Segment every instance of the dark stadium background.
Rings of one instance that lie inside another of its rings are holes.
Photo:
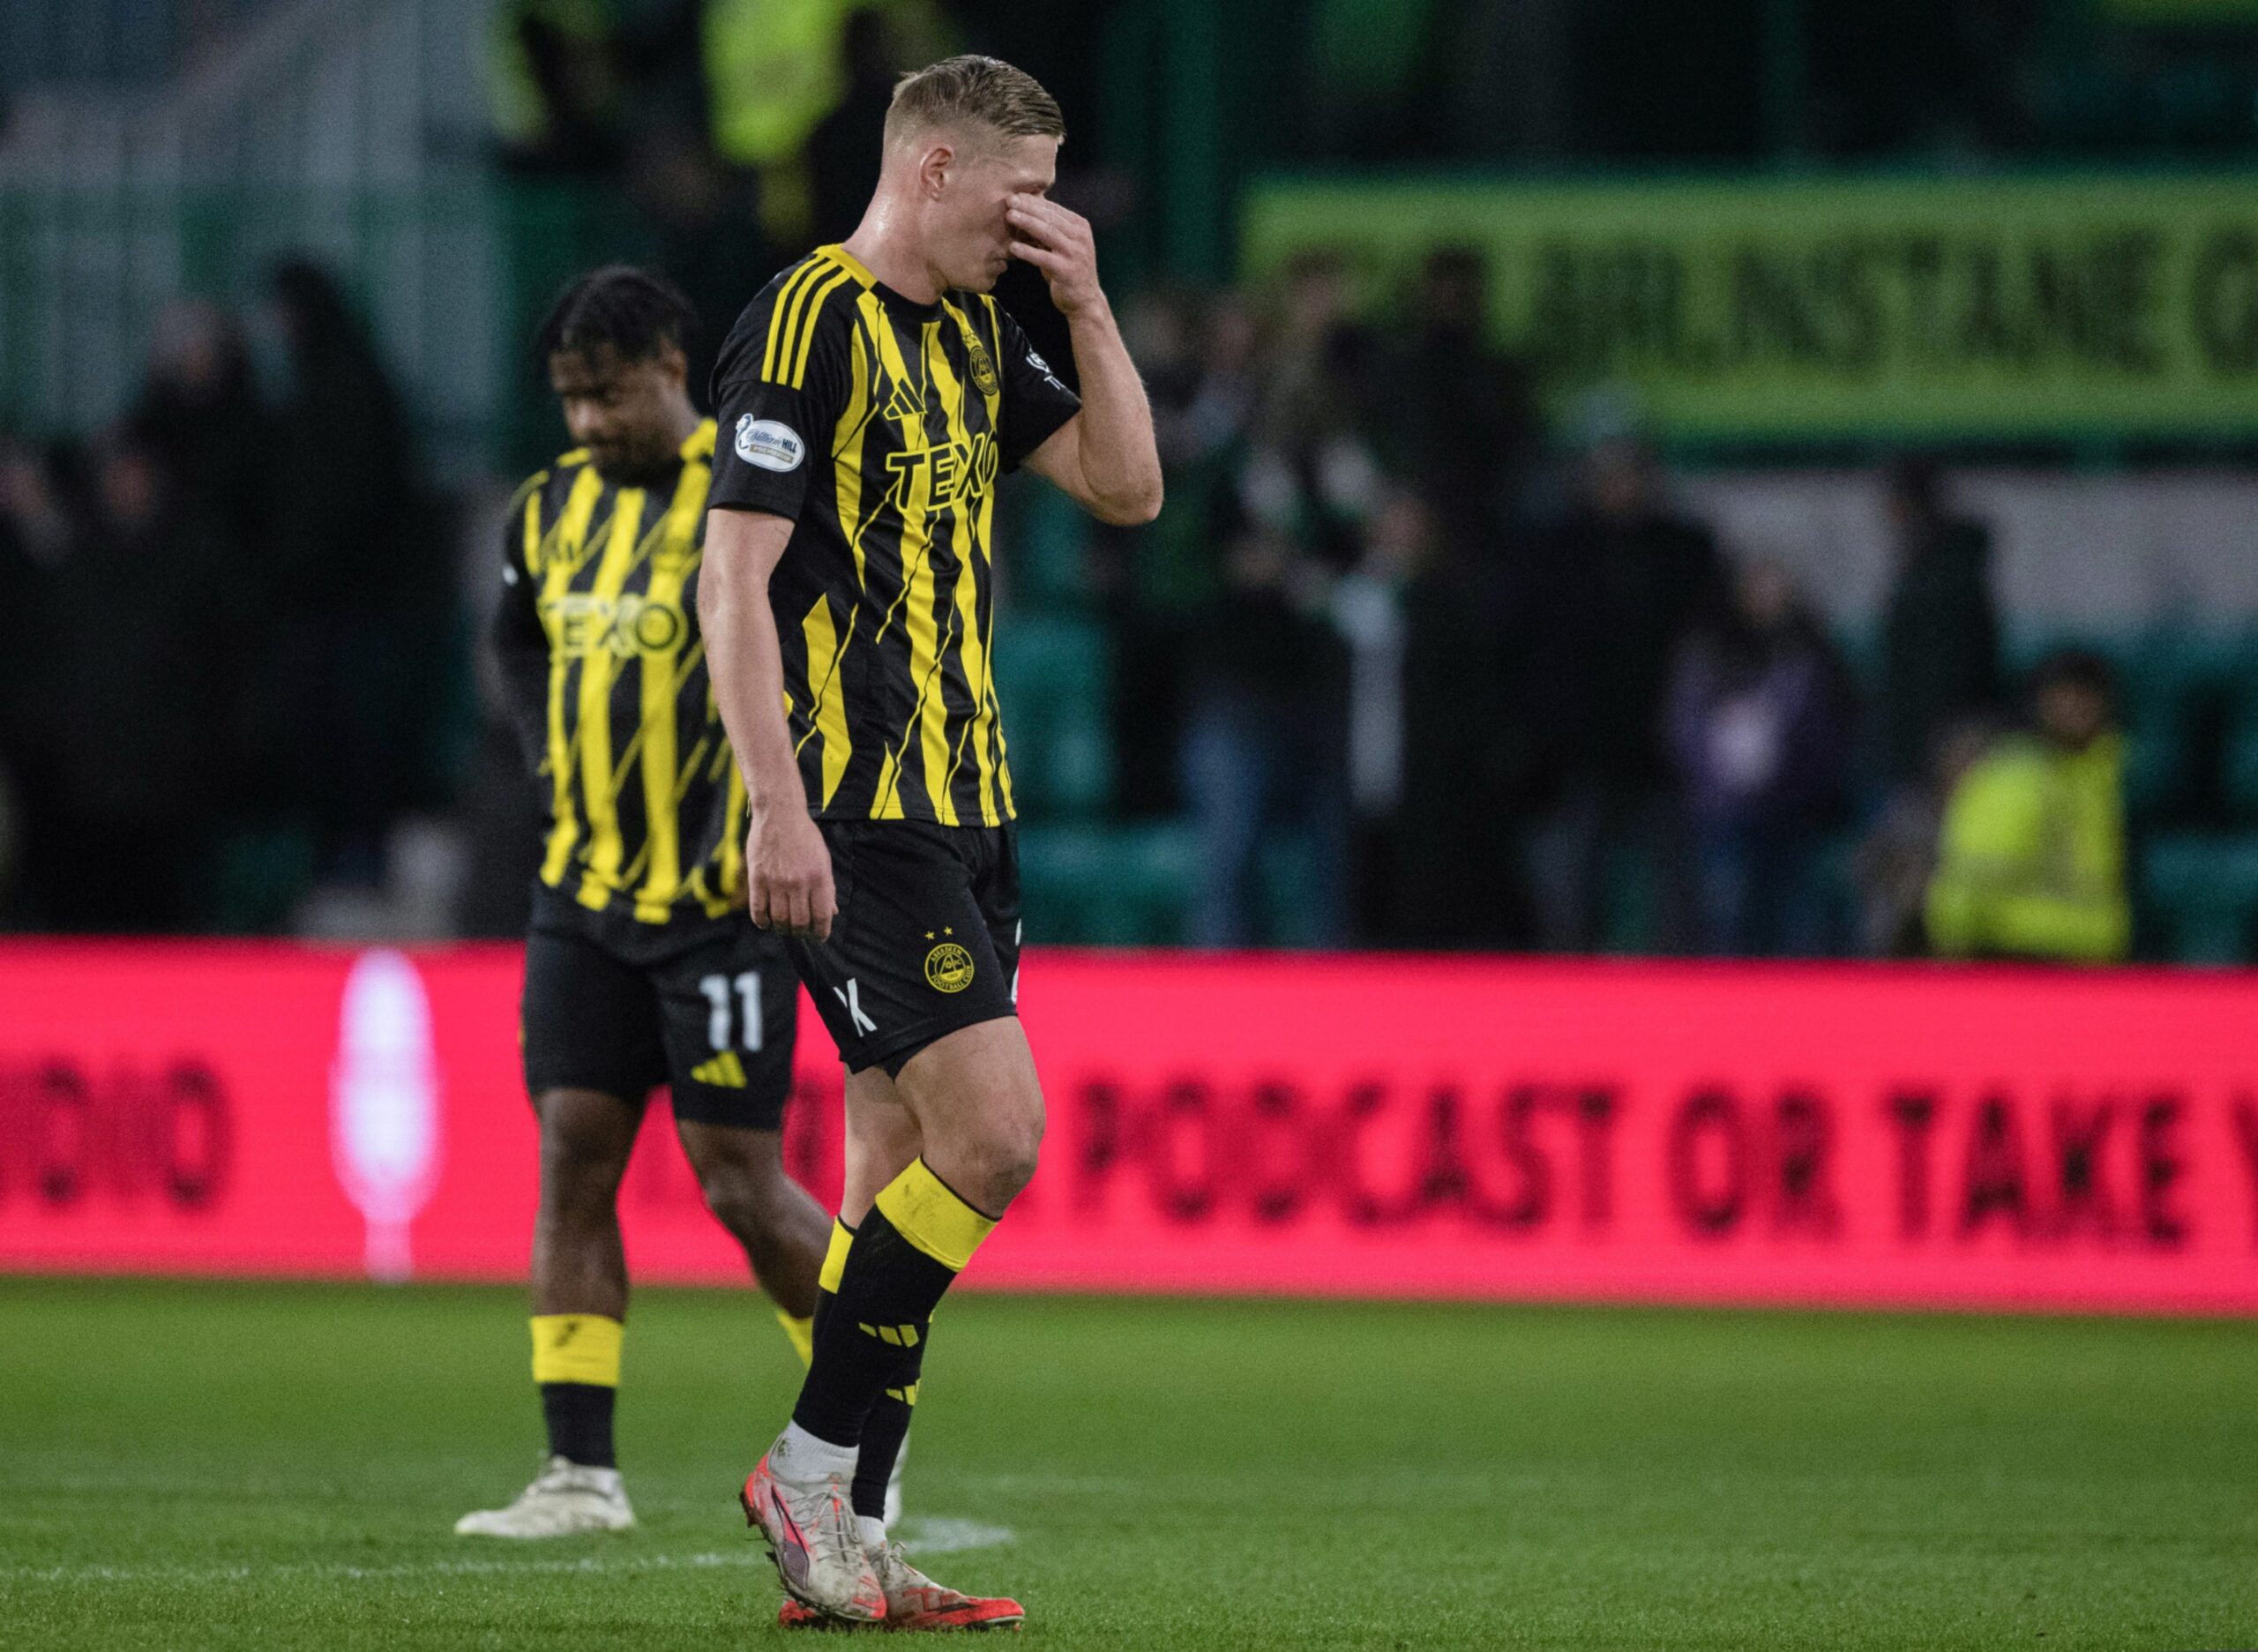
[[[1020,1591],[1058,1645],[2258,1645],[2258,3],[2201,0],[0,0],[0,1640],[34,1645],[528,1645],[604,1620],[622,1645],[736,1643],[774,1606],[722,1519],[733,1467],[794,1383],[666,1131],[647,1130],[622,1200],[640,1297],[623,1429],[644,1529],[556,1558],[466,1557],[445,1526],[534,1447],[517,1328],[535,1163],[512,1031],[538,819],[482,645],[506,501],[566,441],[529,335],[566,280],[612,258],[666,269],[700,307],[709,351],[767,274],[858,216],[893,74],[959,49],[1003,56],[1056,93],[1069,126],[1056,196],[1096,225],[1102,272],[1155,404],[1170,497],[1149,527],[1095,527],[1036,482],[1005,483],[997,672],[1021,819],[1028,1021],[1053,1114],[1043,1173],[969,1275],[911,1474],[929,1547]],[[839,1176],[838,1069],[804,1013],[789,1161],[826,1198]],[[2031,693],[2061,663],[2108,686],[2103,732],[2070,740]],[[1073,356],[1039,279],[1015,265],[1000,295],[1062,373]]]

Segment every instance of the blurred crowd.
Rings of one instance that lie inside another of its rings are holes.
[[[1885,478],[1895,562],[1877,667],[1862,684],[1787,571],[1768,559],[1737,557],[1676,500],[1653,449],[1628,419],[1599,405],[1565,442],[1545,430],[1522,370],[1486,340],[1484,268],[1474,252],[1439,250],[1399,305],[1353,309],[1348,268],[1326,254],[1303,258],[1259,311],[1240,295],[1149,294],[1132,307],[1127,329],[1155,403],[1170,501],[1159,524],[1100,538],[1091,578],[1120,661],[1113,732],[1127,811],[1193,818],[1202,879],[1188,938],[1219,946],[1281,939],[1261,870],[1286,847],[1299,867],[1293,931],[1320,943],[1764,956],[1853,953],[2119,957],[2128,946],[2120,768],[2107,667],[2083,654],[2045,662],[2027,695],[2004,677],[1985,527],[1955,512],[1948,479],[1933,461],[1909,456]]]
[[[1200,851],[1184,938],[1213,947],[1275,943],[1767,955],[1953,953],[2108,959],[2127,952],[2121,756],[2107,666],[2082,654],[2048,660],[2024,691],[2004,677],[1985,527],[1957,513],[1938,466],[1908,458],[1885,481],[1896,559],[1875,665],[1862,682],[1782,565],[1735,556],[1679,503],[1652,447],[1626,418],[1600,407],[1567,440],[1547,430],[1522,370],[1486,340],[1484,268],[1473,252],[1442,249],[1384,325],[1359,319],[1344,265],[1308,256],[1269,295],[1146,293],[1124,318],[1155,404],[1170,506],[1150,527],[1095,532],[1080,585],[1110,635],[1117,811],[1188,819]],[[278,266],[246,314],[186,302],[164,313],[135,407],[86,443],[0,443],[0,600],[34,644],[0,655],[0,888],[16,928],[254,931],[289,926],[310,889],[377,886],[394,824],[418,810],[463,810],[496,868],[533,840],[514,765],[464,786],[475,723],[454,528],[421,477],[408,417],[369,335],[328,275],[300,261]],[[1282,856],[1297,869],[1285,927],[1263,870]]]
[[[1552,430],[1526,372],[1489,342],[1486,269],[1475,251],[1439,248],[1407,291],[1369,303],[1342,260],[1305,255],[1265,294],[1143,289],[1122,316],[1154,401],[1170,502],[1150,527],[1095,530],[1064,602],[1094,609],[1110,639],[1114,813],[1189,822],[1198,849],[1183,938],[1201,946],[1284,943],[1768,955],[1951,953],[2110,958],[2127,951],[2122,748],[2105,665],[2067,654],[2018,684],[2004,669],[1985,526],[1962,514],[1935,463],[1908,457],[1885,477],[1895,563],[1875,658],[1855,672],[1784,567],[1737,554],[1681,503],[1636,418],[1602,401]],[[30,643],[0,655],[0,921],[16,928],[262,931],[303,925],[310,891],[378,887],[404,819],[445,811],[462,825],[468,888],[434,922],[505,934],[520,921],[534,802],[490,718],[482,738],[459,569],[487,565],[425,481],[404,401],[340,285],[312,263],[287,263],[240,311],[182,302],[160,318],[138,404],[91,440],[36,446],[0,435],[0,600]],[[796,249],[849,232],[864,199],[895,71],[984,39],[1007,11],[1061,34],[1095,26],[1026,0],[976,8],[908,0],[505,0],[494,6],[489,84],[518,333],[579,267],[625,255],[676,273],[718,339],[756,277]],[[1312,5],[1313,64],[1335,46],[1376,87],[1387,78],[1358,41],[1458,38],[1399,27],[1388,3]],[[500,466],[521,474],[558,445],[554,407],[528,374]],[[1038,280],[1006,295],[1055,361],[1067,359]],[[1106,176],[1068,174],[1060,193],[1103,220]],[[1440,29],[1499,12],[1472,4],[1412,7]]]
[[[277,929],[313,886],[373,886],[393,821],[441,799],[451,783],[445,746],[461,637],[449,526],[419,475],[410,418],[370,339],[334,280],[313,264],[292,261],[272,269],[258,304],[243,314],[183,301],[159,318],[142,392],[127,415],[88,440],[33,445],[0,434],[0,607],[17,626],[18,645],[0,655],[0,911],[11,927],[77,931]]]

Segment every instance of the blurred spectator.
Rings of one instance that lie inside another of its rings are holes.
[[[157,453],[171,475],[176,505],[200,516],[214,534],[251,564],[260,561],[267,511],[262,486],[275,431],[260,402],[247,341],[237,320],[218,307],[200,301],[181,300],[168,305],[158,315],[144,389],[126,420],[137,437]]]
[[[2107,962],[2125,958],[2131,938],[2123,797],[2124,744],[2115,727],[2113,676],[2105,660],[2082,651],[2064,651],[2042,662],[2032,673],[2030,699],[2031,729],[2000,740],[1962,777],[1945,808],[1937,871],[1928,891],[1926,915],[1932,948],[1940,956]]]
[[[1814,875],[1829,829],[1841,811],[1850,759],[1853,706],[1848,676],[1820,623],[1780,564],[1759,559],[1740,572],[1731,609],[1689,643],[1679,660],[1669,700],[1670,736],[1694,839],[1700,945],[1705,954],[1725,956],[1810,956],[1823,949]]]
[[[1392,472],[1415,482],[1432,502],[1449,534],[1489,552],[1517,505],[1523,480],[1537,453],[1542,429],[1520,365],[1492,346],[1488,336],[1488,270],[1480,251],[1455,246],[1434,250],[1423,265],[1409,309],[1409,326],[1387,347],[1379,419],[1373,421]]]
[[[431,695],[443,684],[454,597],[452,553],[421,492],[407,414],[370,337],[329,274],[310,264],[290,261],[274,271],[269,295],[289,369],[269,475],[273,529],[268,592],[274,617],[273,657],[264,667],[263,721],[253,734],[261,780],[252,801],[313,831],[324,877],[360,886],[379,880],[385,830],[410,799]]]
[[[1203,880],[1192,930],[1199,945],[1236,946],[1266,937],[1259,918],[1260,864],[1301,855],[1308,885],[1293,901],[1308,942],[1336,945],[1347,933],[1350,812],[1345,770],[1346,654],[1330,613],[1332,580],[1364,559],[1365,528],[1386,496],[1385,476],[1360,414],[1371,402],[1370,340],[1348,318],[1346,272],[1337,255],[1321,251],[1299,258],[1288,270],[1275,317],[1259,350],[1247,441],[1228,486],[1216,496],[1209,542],[1221,547],[1219,592],[1192,631],[1181,781],[1203,845]]]
[[[848,110],[846,127],[830,131],[820,153],[834,168],[874,152],[866,129],[873,115],[882,123],[881,91],[890,101],[892,72],[944,56],[945,22],[932,0],[697,0],[696,15],[712,153],[729,168],[758,176],[763,228],[775,244],[797,250],[814,240],[819,205],[834,221],[851,206],[850,231],[868,198],[873,173],[851,179],[832,171],[827,181],[848,193],[819,203],[811,145],[834,115]]]
[[[197,892],[222,776],[211,759],[215,731],[227,729],[229,712],[223,693],[232,616],[212,598],[222,583],[228,553],[200,519],[179,507],[175,483],[153,447],[130,431],[113,439],[98,459],[93,509],[74,534],[56,573],[51,726],[56,830],[48,838],[52,857],[40,870],[43,919],[59,928],[97,931],[184,928],[199,915]]]
[[[812,244],[849,234],[867,202],[895,73],[940,56],[941,23],[931,0],[651,0],[620,30],[613,55],[629,96],[624,182],[635,208],[657,241],[654,255],[713,325],[690,361],[690,383],[701,393],[710,376],[712,348],[749,297],[748,272],[763,271]]]
[[[1900,460],[1885,478],[1885,501],[1894,546],[1894,572],[1884,618],[1878,708],[1883,752],[1890,777],[1901,782],[1920,780],[1939,734],[1948,724],[1994,708],[1999,690],[1999,625],[1991,587],[1991,541],[1987,527],[1948,513],[1943,473],[1933,460],[1918,457]]]
[[[1301,550],[1336,572],[1351,566],[1361,557],[1361,528],[1382,498],[1384,474],[1372,436],[1376,385],[1371,339],[1349,318],[1347,272],[1337,254],[1319,251],[1297,259],[1288,270],[1276,315],[1261,348],[1249,452],[1239,482],[1239,492],[1252,517],[1291,537]]]
[[[1255,371],[1253,323],[1245,306],[1229,294],[1202,301],[1185,292],[1158,288],[1128,299],[1121,317],[1125,337],[1145,380],[1168,489],[1169,508],[1152,524],[1125,528],[1096,526],[1090,530],[1088,581],[1114,641],[1112,729],[1118,810],[1132,817],[1166,814],[1178,809],[1178,759],[1182,739],[1187,633],[1218,596],[1222,576],[1212,542],[1220,500],[1243,458]]]
[[[1284,939],[1264,924],[1264,855],[1301,851],[1308,869],[1297,901],[1305,942],[1335,946],[1345,939],[1348,813],[1343,763],[1342,648],[1325,612],[1327,575],[1287,534],[1249,511],[1227,534],[1222,586],[1192,642],[1186,725],[1181,758],[1182,783],[1200,848],[1200,878],[1188,938],[1196,946],[1228,947]]]
[[[146,385],[125,425],[164,466],[170,505],[222,550],[204,601],[215,619],[224,615],[228,644],[213,687],[218,709],[206,736],[206,759],[224,796],[235,796],[257,781],[245,769],[249,732],[260,714],[258,668],[273,654],[274,605],[262,578],[271,561],[272,502],[267,492],[278,430],[258,397],[247,339],[236,318],[206,302],[177,301],[158,315]]]
[[[1511,858],[1499,848],[1511,836],[1504,787],[1508,721],[1495,581],[1482,560],[1444,530],[1442,515],[1417,490],[1396,490],[1370,521],[1364,561],[1335,587],[1335,618],[1350,647],[1347,772],[1358,827],[1356,901],[1358,939],[1366,943],[1435,948],[1506,946],[1523,938]]]
[[[618,62],[618,18],[612,0],[502,0],[491,9],[491,40],[486,57],[489,101],[505,161],[520,171],[585,174],[600,172],[616,164],[622,153],[623,93]]]
[[[1348,794],[1357,829],[1354,856],[1356,925],[1360,938],[1375,938],[1394,927],[1391,884],[1397,860],[1394,835],[1403,799],[1409,724],[1405,698],[1406,592],[1433,558],[1435,534],[1432,512],[1424,499],[1403,493],[1392,497],[1372,518],[1365,556],[1331,590],[1331,617],[1347,648],[1345,767]]]
[[[0,651],[0,788],[6,820],[4,848],[0,848],[0,926],[17,926],[39,920],[33,880],[57,789],[53,777],[51,725],[60,711],[46,674],[54,662],[51,652],[21,647]],[[0,432],[0,607],[24,637],[55,639],[52,588],[72,529],[52,482],[46,456]]]
[[[1516,632],[1523,642],[1524,706],[1547,744],[1529,759],[1538,813],[1529,838],[1529,879],[1542,942],[1552,951],[1591,951],[1609,938],[1609,891],[1626,871],[1639,876],[1652,893],[1655,938],[1666,950],[1682,949],[1692,931],[1682,824],[1665,750],[1664,710],[1673,662],[1692,636],[1719,627],[1729,601],[1726,569],[1709,530],[1671,508],[1656,455],[1643,443],[1620,436],[1601,441],[1585,459],[1567,519],[1537,540],[1516,577]]]
[[[809,238],[819,245],[843,241],[859,224],[882,161],[884,122],[899,74],[923,61],[905,58],[887,15],[875,9],[863,9],[847,18],[840,44],[843,82],[838,101],[811,133],[804,148],[809,199]]]
[[[1860,906],[1858,944],[1861,953],[1869,957],[1914,958],[1928,953],[1925,911],[1930,881],[1934,875],[1946,804],[1966,771],[1983,757],[1998,736],[1991,719],[1970,718],[1947,725],[1937,739],[1929,770],[1919,781],[1896,788],[1858,844],[1853,870]]]

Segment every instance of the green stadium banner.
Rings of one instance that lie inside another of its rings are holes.
[[[1257,280],[1274,277],[1301,252],[1332,248],[1347,256],[1374,309],[1401,295],[1419,258],[1434,246],[1472,246],[1489,255],[1495,331],[1563,393],[1601,382],[1630,385],[1664,435],[1697,440],[1978,439],[2026,437],[2229,438],[2258,433],[2258,175],[1992,179],[1685,180],[1559,183],[1261,179],[1250,187],[1243,220],[1243,270]]]

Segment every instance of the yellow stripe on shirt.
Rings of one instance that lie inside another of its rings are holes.
[[[554,888],[561,883],[579,836],[574,781],[577,739],[568,737],[564,711],[565,691],[571,657],[552,635],[548,716],[548,766],[551,778],[553,827],[542,869],[542,882]],[[593,511],[604,489],[601,478],[590,466],[577,475],[555,529],[540,546],[540,562],[543,571],[542,606],[545,610],[562,597],[579,566]]]

